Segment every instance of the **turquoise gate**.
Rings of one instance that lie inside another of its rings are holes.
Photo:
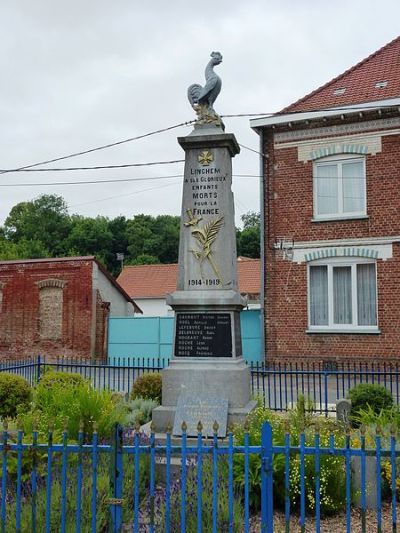
[[[108,354],[110,363],[116,358],[124,357],[128,359],[145,358],[170,358],[172,354],[173,332],[174,317],[111,317],[109,321],[109,331]],[[257,362],[262,360],[261,339],[261,323],[259,310],[250,310],[241,312],[241,325],[243,352],[245,359],[249,362]]]

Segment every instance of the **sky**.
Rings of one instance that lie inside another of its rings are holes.
[[[153,0],[145,2],[134,0],[0,0],[1,50],[0,58],[0,169],[13,169],[109,144],[191,121],[195,117],[186,96],[187,87],[194,82],[204,84],[204,70],[212,51],[221,51],[224,60],[215,70],[222,79],[222,90],[214,106],[219,115],[244,114],[266,114],[276,112],[325,83],[399,35],[400,2],[396,0],[337,0],[333,2],[322,0],[203,0],[197,3],[184,0]],[[12,207],[20,202],[33,200],[42,194],[63,195],[70,212],[90,217],[103,216],[114,218],[120,215],[130,218],[139,213],[180,215],[183,166],[182,162],[165,165],[112,169],[58,172],[17,172],[0,174],[0,226],[4,223]],[[176,138],[190,133],[193,125],[184,125],[165,132],[35,168],[55,168],[114,165],[182,160],[185,156]],[[233,185],[237,226],[243,213],[259,210],[259,137],[250,129],[249,117],[224,118],[226,132],[233,132],[243,148],[233,161]],[[89,181],[95,184],[53,185],[57,182]],[[124,178],[132,181],[109,183],[97,182]]]

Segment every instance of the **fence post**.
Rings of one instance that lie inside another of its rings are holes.
[[[324,388],[325,388],[324,392],[325,412],[325,417],[328,417],[328,401],[329,403],[328,388],[329,384],[328,383],[328,373],[325,369],[324,371]]]
[[[273,471],[272,467],[273,455],[272,428],[270,424],[267,422],[262,425],[261,448],[261,529],[262,533],[273,533]]]
[[[123,456],[122,452],[123,438],[123,427],[119,424],[115,424],[110,463],[110,485],[112,496],[108,501],[110,508],[112,523],[112,533],[119,533],[122,527],[123,481]]]
[[[37,360],[37,381],[40,382],[41,372],[41,357],[39,353]]]

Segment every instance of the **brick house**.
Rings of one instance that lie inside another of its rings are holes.
[[[259,135],[264,155],[262,205],[264,225],[263,246],[265,347],[267,361],[355,361],[370,362],[400,360],[400,41],[399,37],[331,81],[273,116],[251,120],[251,126]]]
[[[175,291],[178,273],[178,264],[155,264],[153,265],[141,265],[125,266],[117,279],[118,282],[124,289],[135,301],[141,308],[144,316],[172,316],[173,312],[172,308],[166,304],[166,295]],[[260,260],[247,258],[243,257],[239,257],[237,263],[239,289],[242,295],[247,297],[248,305],[248,309],[259,309],[260,305]]]
[[[18,358],[28,356],[45,355],[50,357],[61,356],[78,356],[88,358],[105,358],[107,354],[107,332],[109,315],[130,316],[142,311],[107,271],[95,258],[90,256],[47,259],[0,261],[0,358]]]

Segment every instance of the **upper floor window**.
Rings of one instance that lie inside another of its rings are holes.
[[[365,160],[363,157],[354,158],[353,156],[335,156],[314,163],[314,218],[318,220],[340,218],[348,218],[366,215],[366,183]]]

